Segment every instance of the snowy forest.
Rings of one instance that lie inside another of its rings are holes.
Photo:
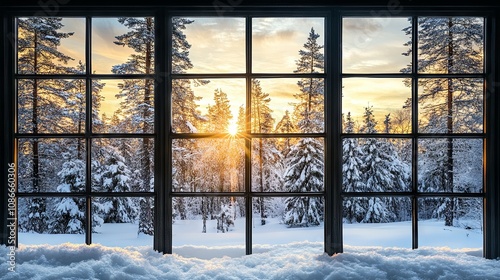
[[[245,132],[249,130],[254,134],[324,133],[324,104],[325,84],[323,78],[301,78],[296,81],[297,89],[291,109],[277,119],[270,106],[271,98],[258,79],[251,80],[250,117],[242,105],[234,117],[227,90],[221,87],[213,92],[213,99],[207,108],[200,108],[200,97],[195,94],[194,88],[213,82],[207,79],[173,79],[171,95],[172,133],[213,133],[224,137],[172,139],[172,187],[174,192],[245,192]],[[87,180],[91,180],[92,192],[153,192],[154,171],[154,141],[151,137],[132,138],[95,137],[88,148],[85,139],[65,137],[32,138],[18,139],[18,191],[24,193],[85,192]],[[95,79],[89,84],[83,79],[18,79],[18,132],[25,134],[85,134],[90,126],[93,133],[130,133],[141,134],[154,132],[154,81],[147,79],[125,79],[119,83],[115,95],[121,107],[107,116],[100,109],[107,100],[101,95],[106,82]],[[399,109],[384,116],[376,116],[372,106],[365,106],[363,116],[343,115],[342,172],[343,192],[412,192],[412,138],[358,137],[354,134],[408,134],[412,132],[412,100],[408,99]],[[83,234],[90,225],[94,232],[104,223],[136,223],[141,234],[153,235],[153,197],[119,197],[96,195],[92,200],[92,225],[86,224],[86,203],[84,197],[39,197],[19,198],[19,228],[20,232]],[[251,184],[253,192],[324,192],[324,145],[322,137],[276,137],[272,138],[251,138]],[[483,133],[483,80],[475,78],[427,78],[418,80],[418,132],[426,134]],[[417,172],[418,192],[479,193],[483,188],[483,142],[481,138],[422,137],[418,139]],[[481,73],[483,69],[483,22],[476,18],[419,18],[418,71],[422,73]],[[82,61],[75,67],[66,66],[73,59],[58,48],[62,41],[75,33],[62,31],[63,18],[18,18],[18,74],[85,74],[86,66]],[[200,232],[207,232],[207,221],[216,221],[218,233],[230,232],[237,219],[245,217],[244,197],[208,196],[204,197],[173,197],[173,223],[182,220],[198,220]],[[279,219],[285,228],[320,226],[323,221],[324,200],[319,196],[255,197],[252,201],[252,214],[264,227],[270,219]],[[132,49],[134,53],[124,63],[115,65],[109,70],[115,74],[154,74],[154,18],[117,18],[118,22],[129,31],[115,37],[114,44]],[[343,201],[343,223],[385,223],[411,220],[411,200],[406,197],[346,195]],[[432,197],[418,200],[418,219],[440,219],[447,226],[481,228],[482,200],[470,198]],[[324,47],[318,41],[319,35],[312,27],[296,55],[294,73],[325,73]],[[189,54],[191,45],[183,31],[195,20],[183,18],[172,18],[172,74],[183,74],[193,67]],[[87,178],[87,148],[91,149],[90,155],[91,177]],[[86,89],[92,86],[92,100],[86,100]],[[410,40],[403,55],[412,56]],[[411,22],[401,32],[412,35]],[[411,64],[400,73],[411,73]],[[407,78],[404,85],[411,87],[413,82]]]

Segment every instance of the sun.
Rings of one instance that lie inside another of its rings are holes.
[[[230,123],[228,126],[227,130],[228,134],[230,134],[232,136],[236,136],[236,135],[238,132],[238,128],[236,123]]]

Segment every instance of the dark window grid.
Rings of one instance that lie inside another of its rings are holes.
[[[110,16],[108,15],[110,14],[105,11],[103,11],[103,16]],[[440,12],[435,15],[443,15],[441,10]],[[359,14],[359,11],[357,11],[353,13],[356,15]],[[85,14],[85,15],[89,14],[90,10],[83,14]],[[456,15],[463,15],[462,11],[461,10],[459,14]],[[94,11],[90,12],[93,13],[97,13]],[[378,138],[381,135],[377,135]],[[414,181],[416,177],[414,175]],[[192,15],[190,12],[189,15]],[[416,127],[414,124],[413,127]],[[447,11],[449,10],[445,10],[443,11]],[[30,15],[32,14],[31,12]],[[414,139],[416,138],[411,138]],[[122,15],[121,13],[120,15]],[[416,38],[415,36],[414,38]],[[416,111],[415,109],[414,111]],[[455,134],[454,136],[456,136]],[[337,146],[338,148],[338,145]]]
[[[411,191],[406,192],[343,192],[340,194],[344,197],[404,197],[419,198],[424,197],[422,198],[429,197],[446,197],[467,198],[473,197],[480,198],[484,198],[486,194],[482,193],[466,193],[434,192],[419,192],[415,194]]]
[[[171,197],[225,197],[229,196],[240,197],[305,197],[323,197],[325,194],[325,192],[171,192]]]
[[[15,196],[22,197],[85,197],[89,196],[94,197],[154,197],[156,196],[154,192],[93,192],[89,194],[85,192],[74,192],[70,193],[66,192],[39,192],[35,193],[31,192],[18,192]]]
[[[236,139],[251,139],[274,138],[325,138],[327,134],[323,133],[281,133],[283,134],[275,133],[239,133],[236,135],[230,137]],[[171,139],[228,139],[228,133],[177,133],[171,132]]]
[[[411,79],[411,94],[412,102],[411,106],[412,112],[411,119],[412,127],[411,133],[407,134],[391,134],[383,133],[379,134],[345,133],[341,133],[340,139],[359,138],[391,138],[408,139],[412,141],[412,161],[411,165],[412,173],[412,190],[408,192],[394,193],[386,192],[366,193],[345,192],[339,191],[342,199],[346,197],[377,197],[381,196],[390,197],[410,197],[412,205],[412,249],[418,249],[418,199],[428,197],[471,197],[486,198],[486,193],[440,193],[430,192],[426,193],[418,191],[418,140],[434,138],[440,139],[444,138],[449,139],[481,139],[486,140],[486,133],[443,133],[435,134],[418,132],[419,126],[418,119],[419,93],[419,87],[418,80],[429,78],[476,78],[483,79],[485,82],[488,77],[487,73],[486,62],[482,73],[452,74],[424,74],[418,72],[418,18],[422,16],[413,15],[412,18],[412,53],[412,73],[406,73],[371,74],[359,73],[354,74],[348,73],[342,73],[340,79],[347,78],[407,78]],[[486,97],[483,90],[483,105],[485,109],[483,112],[483,121],[486,117]],[[486,179],[483,182],[483,189],[485,189]],[[486,61],[486,55],[483,55],[483,62]],[[340,149],[338,154],[343,154]],[[484,54],[488,50],[485,48]],[[457,16],[463,16],[462,13]],[[486,131],[485,127],[482,131]]]
[[[324,79],[325,87],[325,101],[329,93],[327,66],[327,62],[325,59],[325,64],[324,73],[290,73],[286,74],[278,73],[252,73],[252,20],[253,16],[247,16],[245,22],[245,39],[246,73],[202,74],[170,74],[170,84],[173,79],[205,79],[238,78],[246,80],[246,103],[245,108],[246,118],[245,133],[239,133],[234,137],[237,139],[244,139],[246,151],[251,151],[252,143],[252,139],[267,138],[324,138],[326,143],[326,131],[327,123],[326,114],[324,119],[325,125],[323,133],[289,133],[285,134],[271,133],[251,133],[251,91],[252,87],[251,83],[252,79],[281,78],[320,78]],[[320,197],[326,198],[325,192],[310,192],[306,193],[298,192],[271,192],[267,193],[259,192],[253,192],[251,178],[252,173],[251,152],[246,152],[244,156],[245,157],[244,180],[244,192],[173,192],[171,181],[168,194],[168,205],[170,205],[173,197],[205,197],[209,196],[214,197],[224,196],[245,197],[246,210],[245,221],[246,225],[245,240],[246,254],[252,254],[252,198],[257,197],[284,197],[297,196]],[[170,150],[172,146],[173,139],[219,139],[228,137],[226,133],[175,133],[170,129],[168,140]],[[171,246],[172,242],[170,237],[169,243],[164,250],[170,253],[172,249]],[[330,37],[325,31],[325,53],[328,45],[326,40]],[[172,226],[167,226],[167,234],[172,234]],[[169,32],[171,32],[171,24],[172,18],[169,18]],[[168,220],[172,220],[172,213],[168,212]],[[301,13],[300,17],[313,17],[310,15],[305,15]],[[170,163],[168,173],[172,173],[171,167],[173,163]],[[168,63],[171,63],[169,55]],[[326,25],[326,16],[319,16],[325,18]],[[288,13],[285,17],[290,17]],[[327,110],[325,105],[325,114]],[[190,13],[187,17],[192,16]],[[271,17],[274,15],[267,15]]]
[[[156,138],[157,127],[155,125],[155,133],[140,134],[136,133],[129,134],[121,133],[103,134],[105,133],[92,133],[92,117],[90,113],[92,110],[92,105],[90,101],[92,98],[92,80],[105,79],[123,80],[132,79],[150,79],[155,80],[155,85],[159,75],[155,74],[92,74],[92,16],[86,16],[85,25],[85,62],[86,70],[84,74],[17,74],[17,66],[13,77],[16,85],[19,79],[46,79],[50,80],[57,79],[84,79],[86,82],[85,92],[86,104],[85,110],[86,114],[85,133],[77,134],[72,134],[68,133],[62,134],[56,134],[52,133],[48,134],[18,133],[14,133],[14,139],[33,138],[80,138],[84,139],[86,147],[86,178],[91,178],[92,173],[91,166],[92,139],[103,138]],[[92,199],[96,197],[156,197],[156,191],[152,192],[129,192],[125,193],[109,192],[93,192],[91,180],[86,180],[85,191],[80,193],[31,193],[15,192],[20,197],[81,197],[86,199],[86,208],[85,212],[88,224],[92,224]],[[92,244],[92,227],[87,227],[85,234],[85,244]],[[17,128],[17,100],[16,103],[16,118],[15,122]],[[153,16],[149,13],[143,16]],[[15,50],[15,55],[17,58],[17,50]],[[112,17],[108,13],[108,17]],[[118,16],[123,16],[123,13]],[[134,16],[139,16],[135,13]]]
[[[32,133],[33,134],[25,133],[16,133],[15,137],[19,139],[28,139],[32,138],[35,139],[54,138],[69,139],[67,138],[83,139],[87,137],[87,133],[63,133],[59,134],[53,133],[40,133],[36,134]],[[154,133],[143,133],[145,134],[131,133],[127,134],[121,133],[91,133],[90,136],[93,139],[119,139],[123,138],[132,139],[145,138],[154,139],[155,135]]]
[[[357,138],[361,139],[370,138],[383,138],[410,139],[418,138],[419,139],[431,139],[436,138],[440,139],[444,138],[461,139],[483,139],[486,137],[486,133],[417,133],[415,138],[414,133],[402,134],[391,134],[383,133],[377,134],[355,133],[343,133],[341,136],[342,139],[348,139]]]

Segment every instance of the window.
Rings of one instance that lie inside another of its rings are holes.
[[[325,90],[324,49],[324,18],[314,17],[240,17],[215,18],[207,17],[173,17],[171,114],[172,118],[171,152],[172,156],[172,180],[173,246],[194,244],[215,246],[224,245],[238,245],[250,254],[254,244],[284,243],[302,240],[323,241],[324,183],[324,94]],[[307,236],[303,234],[306,227],[312,227]],[[191,44],[188,57],[184,47]]]
[[[4,125],[5,147],[9,147],[4,163],[14,162],[17,168],[17,215],[19,243],[46,242],[100,243],[109,246],[150,245],[165,254],[185,245],[232,246],[236,255],[250,254],[262,245],[301,241],[324,242],[327,254],[343,252],[343,244],[417,248],[423,246],[482,247],[487,258],[500,256],[498,242],[498,177],[495,173],[497,123],[492,112],[499,106],[495,96],[494,23],[488,11],[407,10],[387,18],[369,11],[342,7],[269,10],[237,8],[220,16],[212,11],[162,7],[125,11],[104,10],[97,12],[67,8],[59,15],[34,16],[16,8],[4,17],[3,29],[16,35],[12,45],[4,39],[6,65],[4,107],[9,118]]]
[[[364,241],[387,246],[419,246],[482,247],[483,172],[484,74],[484,17],[451,17],[371,18],[347,17],[343,18],[343,149],[343,195],[344,241],[348,242],[352,238],[356,241],[360,223],[380,233]],[[439,234],[443,231],[462,231],[463,236],[474,237],[457,241],[454,237]],[[374,226],[369,223],[384,224],[384,226]]]
[[[136,18],[130,17],[110,18],[21,17],[15,19],[17,24],[17,71],[15,76],[17,88],[17,132],[15,137],[17,144],[18,194],[19,243],[32,242],[34,233],[43,237],[49,234],[60,234],[64,237],[55,242],[76,241],[74,236],[79,235],[82,242],[97,242],[107,245],[125,245],[129,237],[117,234],[121,231],[149,236],[152,243],[154,203],[154,81],[154,17]],[[54,242],[54,237],[45,242]]]

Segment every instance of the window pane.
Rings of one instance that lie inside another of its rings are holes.
[[[153,243],[153,237],[154,231],[153,227],[154,199],[150,197],[100,197],[92,199],[93,223],[93,227],[92,242],[108,246],[118,246],[122,247],[131,246],[151,246]]]
[[[252,207],[253,211],[252,222],[253,226],[252,233],[252,239],[254,246],[269,244],[285,244],[295,242],[324,242],[324,201],[322,197],[260,197],[252,199],[253,203]]]
[[[483,73],[484,25],[484,18],[470,17],[420,17],[418,20],[418,45],[419,49],[418,58],[418,62],[419,72],[428,73]]]
[[[101,139],[93,139],[92,144],[92,190],[96,192],[151,192],[154,188],[154,143],[153,139],[147,138],[140,139],[118,138],[109,139],[103,138]]]
[[[176,74],[185,73],[245,73],[245,18],[225,18],[221,17],[193,18],[182,18],[174,17],[172,20],[173,27],[172,48],[172,72]]]
[[[55,245],[69,242],[79,244],[84,243],[85,239],[86,217],[85,212],[86,206],[85,199],[73,197],[41,198],[26,198],[22,197],[18,199],[18,219],[19,243],[24,245],[37,244],[48,244]]]
[[[343,122],[343,133],[411,133],[411,88],[406,86],[404,79],[386,78],[347,78],[343,80],[343,88],[342,109],[344,121]]]
[[[419,139],[418,156],[419,171],[418,178],[418,187],[420,192],[448,192],[471,193],[480,193],[483,189],[483,139],[460,139],[438,138],[430,139]]]
[[[209,258],[226,256],[237,257],[245,255],[245,204],[243,198],[227,197],[190,197],[180,198],[176,197],[173,201],[174,222],[172,226],[173,232],[172,240],[175,253],[186,257]],[[209,250],[222,247],[225,250]]]
[[[85,191],[85,184],[86,180],[85,171],[85,163],[86,165],[85,155],[86,151],[84,139],[20,139],[18,143],[18,188],[19,192],[80,192]]]
[[[394,192],[411,191],[411,150],[412,145],[410,139],[370,138],[345,138],[343,141],[343,192]]]
[[[212,138],[208,139],[174,139],[172,145],[172,161],[173,191],[184,192],[240,192],[244,191],[244,166],[245,144],[243,139],[227,138]]]
[[[211,80],[173,80],[171,101],[172,103],[172,126],[175,133],[232,133],[237,130],[242,131],[245,124],[246,85],[244,79],[213,79]]]
[[[252,18],[252,68],[253,72],[264,73],[324,73],[324,18]]]
[[[418,225],[419,231],[419,245],[423,246],[461,248],[474,248],[483,249],[483,207],[482,198],[444,198],[431,198],[419,199],[419,221]]]
[[[103,73],[126,74],[150,74],[154,72],[154,20],[152,17],[140,18],[123,17],[119,18],[92,18],[92,72],[99,74]]]
[[[411,21],[406,18],[400,18],[387,17],[383,18],[343,18],[342,43],[343,73],[397,73],[401,71],[407,72],[411,72],[411,55],[401,55],[411,51]]]
[[[484,84],[482,79],[475,79],[465,78],[463,79],[423,79],[419,80],[420,87],[419,102],[419,131],[425,133],[483,133],[483,98]]]
[[[81,62],[85,60],[85,18],[38,17],[17,18],[17,70],[19,74],[80,74],[85,73],[85,65]]]
[[[257,139],[252,139],[252,191],[259,192],[320,192],[324,190],[324,146],[322,138],[272,138],[266,139],[261,138]]]
[[[252,102],[251,106],[252,114],[251,119],[252,123],[251,132],[256,133],[295,133],[299,132],[312,133],[319,133],[324,131],[324,79],[318,78],[302,79],[267,79],[253,80],[252,85]]]
[[[344,244],[356,246],[372,246],[395,247],[411,247],[412,241],[411,200],[405,197],[401,198],[391,197],[345,197],[343,204],[343,224]]]
[[[17,86],[18,94],[18,132],[23,133],[85,133],[85,119],[86,115],[85,110],[86,103],[85,92],[85,80],[44,79],[28,80],[18,80]]]
[[[154,86],[153,80],[139,79],[129,79],[125,80],[93,80],[93,133],[154,133]]]

